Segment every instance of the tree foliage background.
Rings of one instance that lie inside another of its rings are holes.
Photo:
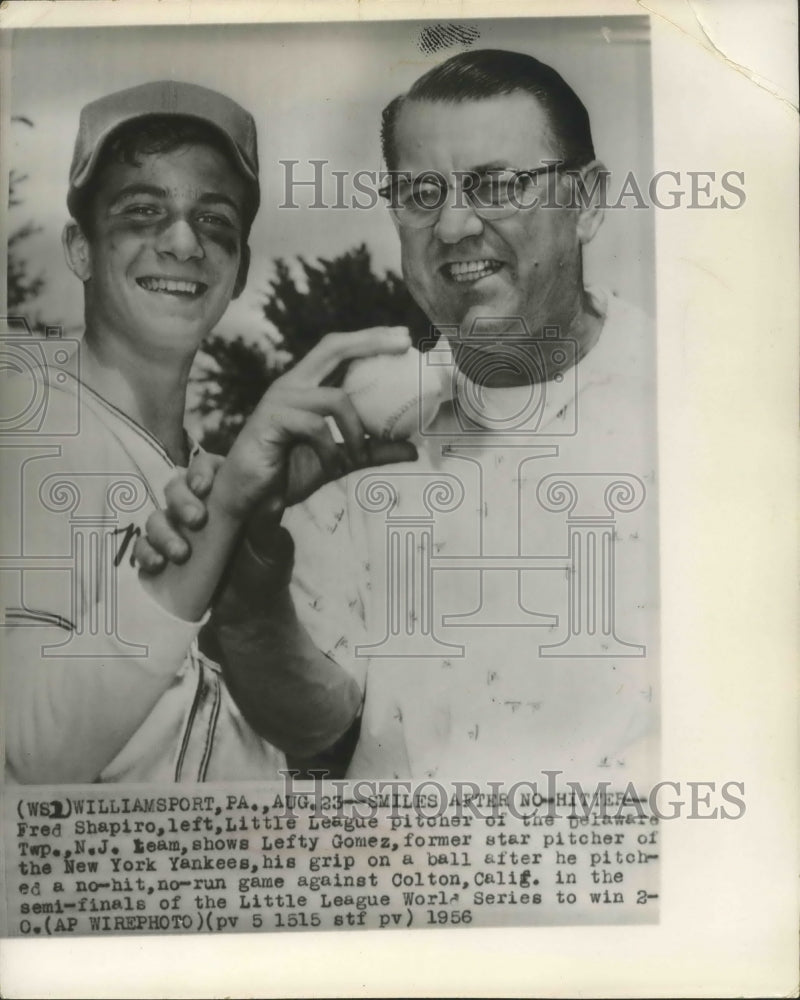
[[[429,322],[409,294],[401,278],[389,270],[384,277],[373,272],[370,251],[363,244],[334,258],[319,260],[313,264],[301,257],[298,261],[300,273],[295,277],[285,259],[275,260],[275,273],[262,307],[264,316],[279,334],[281,351],[277,354],[265,336],[262,344],[239,337],[212,335],[203,346],[204,362],[195,380],[200,390],[195,410],[204,419],[205,429],[202,440],[204,447],[220,454],[226,453],[242,425],[272,381],[303,357],[326,333],[351,331],[376,326],[408,326],[415,342],[428,335]]]
[[[46,329],[59,328],[64,325],[57,319],[44,317],[37,302],[46,284],[44,273],[33,269],[25,253],[25,246],[31,238],[43,229],[30,219],[10,230],[7,245],[7,311],[10,317],[23,317],[32,331],[44,335]],[[18,208],[24,204],[21,190],[28,176],[11,168],[9,175],[8,209]],[[17,115],[11,118],[12,123],[33,129],[34,123],[25,116]]]
[[[36,299],[44,288],[44,277],[40,274],[32,274],[29,264],[23,256],[24,243],[41,230],[31,220],[10,231],[8,239],[7,278],[7,305],[10,314],[19,313],[22,306]],[[19,207],[22,203],[20,188],[27,177],[12,169],[9,174],[9,183],[8,204],[9,208]],[[33,124],[29,119],[22,116],[12,116],[12,122],[33,128]]]

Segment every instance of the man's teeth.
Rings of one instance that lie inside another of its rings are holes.
[[[139,285],[149,291],[175,293],[195,295],[201,290],[201,283],[190,281],[151,277],[143,277],[138,280]]]
[[[475,281],[495,272],[502,266],[501,262],[489,259],[457,262],[446,265],[446,271],[450,279],[460,283]]]

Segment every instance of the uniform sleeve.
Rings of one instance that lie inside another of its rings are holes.
[[[14,623],[3,631],[3,653],[6,715],[6,760],[9,779],[23,783],[77,783],[94,781],[140,727],[182,667],[188,651],[202,623],[187,623],[172,617],[144,592],[132,585],[124,589],[129,609],[118,617],[120,627],[115,634],[91,634],[91,612],[104,619],[111,609],[101,601],[71,622],[53,608],[52,602],[39,601],[48,608],[6,609],[7,618]]]

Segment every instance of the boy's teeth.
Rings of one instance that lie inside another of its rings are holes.
[[[501,265],[498,261],[486,259],[471,261],[455,262],[448,265],[448,273],[450,278],[458,282],[474,281],[498,270]]]
[[[149,291],[170,292],[174,293],[195,294],[199,291],[200,287],[199,283],[191,281],[167,279],[163,278],[146,277],[139,279],[140,285]]]

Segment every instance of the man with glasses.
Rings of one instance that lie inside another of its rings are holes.
[[[458,324],[463,342],[478,318],[523,317],[533,338],[540,338],[545,326],[558,326],[562,336],[577,340],[581,356],[592,346],[602,324],[583,288],[581,247],[593,238],[603,215],[590,204],[580,212],[575,188],[591,189],[603,168],[594,155],[588,116],[579,99],[555,71],[529,56],[505,52],[483,51],[456,56],[417,81],[408,94],[396,98],[383,112],[382,138],[385,161],[394,181],[384,191],[399,227],[404,278],[434,325]],[[462,342],[461,356],[472,355]]]
[[[533,778],[544,770],[561,770],[580,780],[627,779],[647,771],[654,691],[653,616],[656,600],[654,480],[655,426],[651,327],[642,313],[583,281],[583,247],[594,238],[603,217],[594,192],[603,168],[595,156],[588,114],[574,91],[552,68],[525,54],[485,50],[458,54],[427,73],[383,112],[382,144],[390,181],[382,191],[398,229],[405,281],[450,351],[451,394],[419,441],[419,463],[329,484],[284,517],[297,546],[293,585],[298,614],[319,648],[366,682],[360,737],[347,774],[353,777]]]

